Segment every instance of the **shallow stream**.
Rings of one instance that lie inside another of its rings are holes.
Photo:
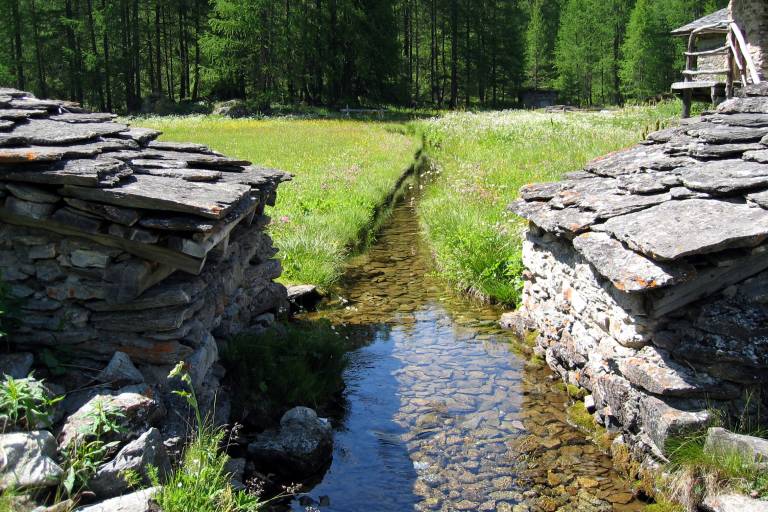
[[[500,310],[457,296],[430,275],[432,262],[421,242],[413,198],[406,198],[396,206],[388,223],[370,249],[351,263],[339,288],[342,305],[311,314],[308,318],[327,318],[359,348],[351,352],[351,364],[345,373],[344,414],[335,420],[333,462],[321,481],[292,507],[301,511],[309,504],[322,511],[405,511],[409,510],[534,511],[635,511],[644,506],[632,496],[627,484],[613,471],[610,459],[601,453],[583,433],[568,424],[565,411],[569,397],[547,369],[528,361],[515,347],[521,346],[510,334],[497,327]]]

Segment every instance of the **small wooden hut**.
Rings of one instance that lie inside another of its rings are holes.
[[[688,44],[686,50],[686,68],[683,72],[683,81],[672,83],[672,90],[682,95],[684,106],[683,117],[688,117],[690,113],[690,106],[693,99],[711,100],[714,105],[720,102],[728,95],[726,90],[728,70],[727,65],[727,55],[729,51],[727,42],[730,20],[729,10],[725,8],[676,29],[671,32],[674,36],[688,37]]]
[[[764,79],[768,62],[765,56],[768,51],[768,2],[764,0],[731,0],[729,6],[672,31],[672,35],[689,38],[685,52],[686,66],[683,72],[683,81],[672,84],[672,90],[682,95],[684,107],[683,118],[690,115],[691,102],[694,98],[709,99],[714,105],[734,95],[734,87],[743,87],[750,84],[760,84]]]

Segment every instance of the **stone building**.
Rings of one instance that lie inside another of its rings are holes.
[[[713,113],[655,133],[635,147],[599,158],[560,182],[524,186],[511,210],[529,221],[522,250],[526,270],[522,306],[513,318],[519,327],[538,331],[537,349],[567,383],[585,388],[592,394],[596,420],[621,434],[638,458],[663,459],[667,439],[706,426],[715,414],[734,419],[767,420],[758,412],[768,406],[768,116],[768,95],[760,85],[745,88],[745,97],[726,100]]]
[[[35,352],[48,348],[65,355],[76,356],[82,366],[100,367],[118,351],[128,355],[147,377],[163,372],[152,370],[186,360],[197,385],[205,381],[217,359],[217,337],[226,337],[257,322],[269,323],[286,303],[286,289],[273,281],[282,272],[269,236],[263,231],[269,219],[264,215],[265,205],[274,204],[278,183],[290,178],[286,173],[254,166],[244,160],[226,157],[201,145],[157,141],[158,131],[130,127],[113,121],[114,115],[89,113],[69,102],[37,99],[25,92],[0,88],[0,276],[18,303],[18,325],[10,337],[15,347]]]

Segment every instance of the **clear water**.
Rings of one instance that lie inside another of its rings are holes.
[[[308,504],[323,511],[396,511],[419,510],[537,511],[572,510],[584,511],[639,510],[644,505],[633,497],[626,484],[612,469],[610,459],[599,451],[583,434],[568,424],[564,412],[569,398],[547,369],[529,363],[510,334],[496,327],[501,310],[456,296],[431,275],[431,258],[421,243],[412,198],[396,207],[389,222],[368,252],[352,262],[339,289],[341,307],[329,307],[309,318],[327,317],[360,348],[351,353],[351,364],[346,373],[345,412],[335,423],[333,463],[320,482],[291,507],[303,511]]]

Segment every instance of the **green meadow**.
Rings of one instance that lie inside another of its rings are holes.
[[[326,288],[335,282],[343,270],[345,260],[375,221],[374,216],[377,208],[395,186],[399,178],[411,164],[420,145],[417,138],[407,135],[404,126],[400,124],[344,120],[321,120],[297,119],[288,117],[264,120],[254,119],[231,119],[213,116],[147,117],[135,121],[131,124],[162,130],[164,140],[192,141],[205,144],[225,154],[246,159],[260,165],[282,169],[295,175],[294,180],[279,187],[277,206],[267,212],[273,218],[270,230],[279,252],[284,270],[282,280],[287,283],[310,283]]]
[[[266,119],[233,119],[211,116],[137,118],[132,124],[163,130],[163,139],[200,142],[228,155],[245,158],[261,165],[283,169],[295,175],[294,180],[280,187],[277,205],[268,211],[272,218],[271,232],[284,268],[285,283],[311,283],[327,289],[341,276],[346,258],[367,240],[376,224],[375,215],[423,144],[437,178],[427,185],[418,210],[424,236],[432,248],[438,273],[460,290],[484,299],[514,305],[521,289],[520,222],[505,210],[521,186],[530,182],[556,180],[595,157],[633,144],[647,133],[671,122],[680,112],[675,102],[648,107],[635,107],[601,112],[550,113],[526,111],[468,112],[447,113],[414,122],[396,112],[399,122],[374,120],[280,118]]]

